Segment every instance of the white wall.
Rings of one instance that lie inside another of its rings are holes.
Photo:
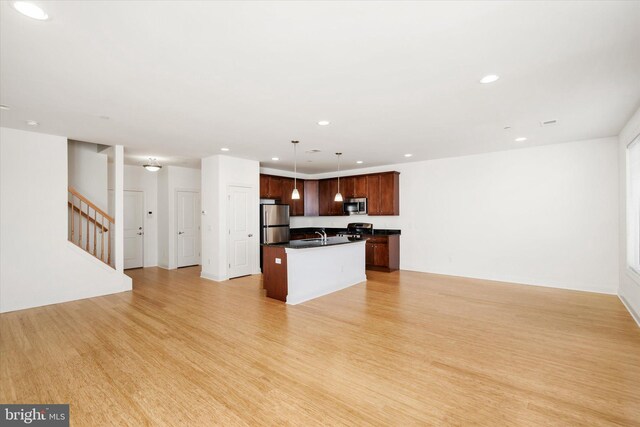
[[[228,237],[227,211],[228,203],[227,198],[229,185],[233,185],[251,187],[253,195],[252,197],[257,214],[253,217],[252,231],[253,237],[251,258],[252,270],[255,274],[259,274],[259,219],[258,215],[259,195],[259,178],[260,170],[258,162],[221,155],[217,155],[202,159],[202,210],[206,212],[202,217],[202,277],[218,281],[228,279],[227,235]]]
[[[182,190],[200,191],[201,177],[201,173],[199,169],[188,168],[175,166],[165,166],[159,171],[158,176],[158,265],[163,268],[172,269],[177,268],[177,238],[176,195],[177,191]]]
[[[124,291],[131,290],[131,279],[106,265],[68,241],[67,174],[67,138],[5,128],[0,129],[0,312],[10,311],[90,297]]]
[[[619,138],[619,162],[620,166],[619,183],[620,192],[619,193],[619,229],[620,233],[619,264],[620,283],[619,292],[620,297],[640,326],[640,277],[627,267],[627,241],[626,228],[627,168],[626,155],[627,157],[626,146],[640,134],[640,109],[638,109],[620,133]]]
[[[343,175],[389,170],[400,171],[400,216],[316,217],[292,217],[291,227],[320,226],[342,227],[353,221],[372,222],[376,228],[397,228],[402,230],[400,262],[401,269],[537,285],[610,293],[616,293],[618,288],[618,179],[617,138],[605,138],[462,157],[410,163],[347,172]],[[321,178],[336,175],[322,174],[314,177]]]
[[[68,183],[84,196],[86,197],[104,211],[108,211],[108,185],[107,154],[103,152],[98,152],[98,145],[79,141],[68,141]]]
[[[152,172],[145,170],[142,166],[124,165],[124,190],[131,191],[138,191],[144,193],[144,267],[158,266],[158,172]],[[151,216],[147,213],[151,211]]]

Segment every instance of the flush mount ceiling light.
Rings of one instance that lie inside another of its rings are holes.
[[[413,156],[413,154],[408,153],[403,155],[405,156],[404,157],[408,158]]]
[[[279,161],[279,157],[272,157],[271,160],[274,161]]]
[[[321,126],[326,126],[330,124],[330,122],[326,120],[320,120],[322,121],[318,121],[317,124]]]
[[[357,164],[361,164],[364,162],[361,160],[356,161]]]
[[[155,172],[161,169],[162,167],[157,160],[158,159],[153,158],[149,158],[149,159],[148,163],[143,165],[144,168],[149,171],[154,172]]]
[[[297,144],[300,142],[292,140],[291,143],[293,144],[294,148],[294,188],[292,192],[291,199],[296,200],[300,199],[300,195],[298,190],[297,189]]]
[[[527,138],[525,137],[519,137],[514,139],[516,140],[514,141],[518,142],[522,142],[527,140]]]
[[[337,183],[338,185],[337,192],[334,199],[335,202],[341,202],[343,201],[343,197],[340,191],[340,175],[339,177],[340,169],[340,157],[343,153],[335,153],[338,158],[338,179]]]
[[[499,76],[494,74],[490,74],[485,76],[480,79],[480,83],[486,84],[488,83],[492,83],[498,80],[499,78]]]
[[[0,104],[0,109],[3,110],[9,110],[10,108],[9,106],[2,104]]]
[[[15,1],[12,6],[19,12],[24,15],[33,19],[40,20],[48,20],[48,15],[40,7],[30,2],[22,1]]]
[[[230,149],[225,147],[226,148],[221,148],[221,151],[226,152],[230,151]]]
[[[40,124],[36,121],[32,120],[28,120],[27,122],[26,120],[26,124],[29,126],[34,126],[34,127],[39,125]]]

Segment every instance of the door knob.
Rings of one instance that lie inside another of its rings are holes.
[[[253,237],[253,234],[248,234],[248,237]]]
[[[185,233],[183,231],[179,231],[178,234],[180,235]]]
[[[145,233],[141,232],[138,232],[137,235],[142,235]]]

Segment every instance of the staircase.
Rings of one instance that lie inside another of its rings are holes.
[[[72,187],[68,187],[68,194],[69,218],[69,241],[81,248],[106,264],[114,268],[112,257],[112,242],[111,235],[115,222],[113,218],[102,210]]]

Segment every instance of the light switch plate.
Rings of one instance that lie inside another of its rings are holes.
[[[281,258],[275,258],[275,263],[277,264],[281,264],[282,262]]]

